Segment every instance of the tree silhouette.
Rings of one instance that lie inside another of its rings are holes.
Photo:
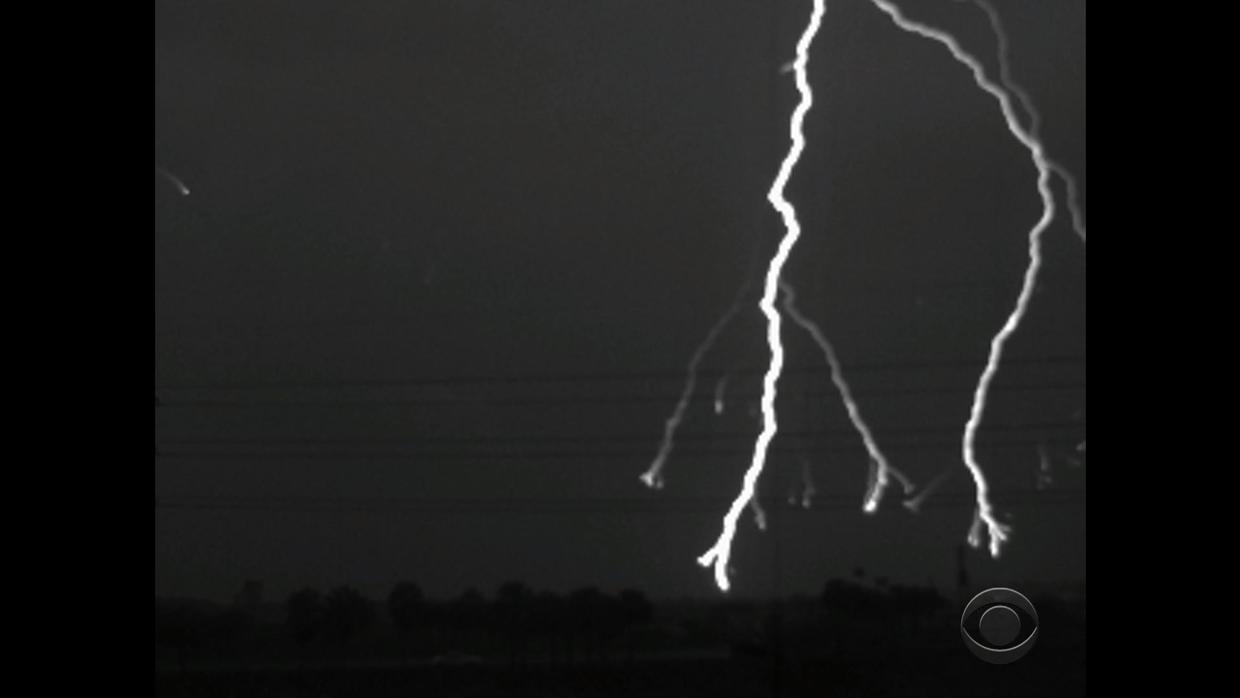
[[[523,582],[511,581],[503,584],[499,588],[493,605],[496,619],[508,639],[510,662],[515,664],[519,657],[523,656],[528,632],[528,616],[531,609],[533,594]]]
[[[485,627],[489,609],[485,597],[477,589],[470,587],[447,605],[446,612],[441,614],[441,622],[442,634],[446,636],[453,635],[458,641],[463,637],[467,639],[475,639]]]
[[[881,592],[865,586],[839,579],[833,579],[826,584],[820,598],[823,608],[832,616],[852,620],[868,620],[876,618],[882,612],[883,598]]]
[[[627,646],[628,660],[631,664],[634,660],[635,646],[634,641],[637,629],[651,622],[653,618],[653,606],[642,591],[631,589],[624,589],[619,594],[619,609],[622,617]]]
[[[324,605],[322,597],[317,590],[306,588],[291,594],[285,603],[286,617],[286,625],[297,644],[304,646],[310,643],[322,632],[324,619]]]
[[[906,629],[917,629],[925,625],[927,619],[934,613],[945,606],[947,602],[934,588],[908,587],[901,585],[893,585],[888,592],[888,600],[893,614]]]
[[[347,586],[341,586],[329,592],[324,603],[324,631],[328,638],[339,644],[348,643],[370,627],[374,619],[374,611],[369,601],[356,590]]]
[[[202,644],[204,628],[207,616],[204,610],[195,604],[187,602],[163,602],[156,600],[156,645],[175,650],[179,667],[184,671],[187,654]]]
[[[388,596],[387,605],[388,614],[395,626],[403,635],[407,636],[426,622],[426,603],[422,589],[416,583],[405,581],[396,584]]]
[[[226,652],[235,655],[243,654],[247,643],[252,639],[256,621],[252,613],[244,609],[236,607],[230,607],[212,616],[208,622],[208,632],[211,643],[216,651]]]
[[[570,618],[570,630],[572,641],[583,642],[601,656],[604,646],[604,641],[614,635],[619,617],[618,604],[611,604],[609,598],[594,586],[578,589],[570,593],[568,599],[568,607]]]
[[[563,598],[551,591],[541,591],[532,599],[531,622],[531,630],[548,647],[554,652],[562,649],[571,663],[571,646],[567,643],[565,603]]]

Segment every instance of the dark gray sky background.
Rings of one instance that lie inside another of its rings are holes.
[[[155,592],[224,598],[253,577],[279,597],[297,587],[351,584],[377,596],[406,578],[441,596],[517,578],[539,588],[638,586],[657,596],[717,594],[695,558],[713,543],[760,426],[748,414],[767,360],[764,321],[752,302],[714,348],[660,493],[639,484],[679,392],[685,362],[758,260],[763,267],[782,229],[764,196],[787,148],[787,120],[796,100],[792,75],[781,73],[811,8],[809,0],[340,2],[159,0],[155,9],[155,163],[182,178],[193,194],[184,198],[157,173],[154,192],[156,445]],[[812,511],[778,510],[766,534],[743,517],[733,558],[736,594],[813,590],[859,565],[897,581],[954,583],[954,552],[970,524],[972,487],[957,451],[987,346],[1017,297],[1039,201],[1029,154],[1007,133],[996,103],[940,45],[900,31],[866,0],[833,0],[812,50],[809,69],[816,102],[806,121],[808,146],[787,190],[805,227],[785,274],[799,289],[800,305],[833,339],[866,416],[894,463],[919,483],[954,472],[918,517],[903,510],[894,490],[875,517],[860,513],[867,463],[813,344],[786,324],[789,374],[781,384],[780,421],[802,437],[778,439],[761,490],[772,502],[800,482],[799,455],[809,458],[820,498]],[[1085,251],[1063,214],[1046,235],[1046,263],[1028,320],[1011,343],[980,438],[981,461],[1016,532],[999,563],[972,552],[974,575],[1002,582],[1085,578],[1085,468],[1067,460],[1085,434]],[[1013,72],[1041,108],[1048,151],[1085,183],[1085,2],[995,2],[1010,29]],[[993,69],[994,45],[983,14],[967,2],[901,2],[910,15],[952,30]],[[710,404],[715,375],[730,371],[728,411],[716,417]],[[1039,443],[1051,457],[1053,484],[1038,489]]]

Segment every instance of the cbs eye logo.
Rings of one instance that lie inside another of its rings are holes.
[[[1027,654],[1034,644],[1038,634],[1038,616],[1033,604],[1023,595],[1012,589],[999,587],[985,590],[974,597],[966,606],[961,618],[961,633],[967,647],[979,658],[992,664],[1005,664],[1013,662]]]

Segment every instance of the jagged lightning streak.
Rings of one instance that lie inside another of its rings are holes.
[[[840,394],[852,424],[860,436],[871,459],[871,481],[863,501],[863,510],[867,513],[874,513],[892,476],[900,482],[907,496],[915,487],[905,475],[890,465],[861,414],[850,388],[844,377],[842,368],[832,345],[818,325],[804,315],[796,305],[795,289],[785,280],[780,280],[780,287],[784,294],[784,308],[789,317],[812,337],[822,351],[830,369],[831,378]]]
[[[944,32],[906,18],[898,7],[887,0],[872,0],[873,4],[889,16],[899,28],[943,44],[957,61],[969,68],[978,87],[993,96],[998,101],[1009,130],[1018,141],[1028,149],[1038,173],[1037,188],[1043,203],[1043,213],[1029,233],[1029,250],[1030,262],[1025,272],[1022,287],[1015,306],[1000,330],[992,339],[987,362],[975,390],[973,402],[962,440],[962,453],[965,464],[973,477],[977,492],[974,524],[967,539],[974,548],[980,545],[980,524],[984,523],[990,538],[990,554],[998,558],[1004,543],[1010,535],[1010,527],[997,521],[989,498],[988,484],[976,460],[975,449],[976,434],[985,408],[989,387],[998,368],[1005,343],[1018,327],[1027,310],[1041,263],[1041,237],[1055,215],[1055,202],[1049,184],[1051,168],[1046,158],[1042,144],[1021,126],[1014,112],[1010,95],[986,76],[984,69],[977,59],[963,50],[955,38]]]
[[[1041,141],[1041,116],[1028,92],[1012,78],[1009,57],[1009,40],[998,11],[988,0],[958,0],[971,2],[986,14],[996,39],[1000,80],[1003,86],[1018,99],[1022,107],[1030,119],[1029,132],[1033,139]],[[1047,155],[1046,160],[1052,171],[1062,179],[1067,189],[1067,202],[1074,230],[1084,244],[1086,241],[1086,228],[1083,214],[1080,208],[1077,186],[1075,178],[1068,169]]]
[[[155,165],[155,170],[174,185],[178,190],[182,196],[188,196],[190,191],[181,180],[171,173],[163,168]]]
[[[814,5],[808,24],[797,45],[797,54],[793,64],[797,89],[800,94],[800,101],[794,110],[790,122],[791,146],[768,193],[768,201],[781,215],[787,231],[768,267],[760,307],[768,322],[767,338],[772,358],[764,378],[762,401],[763,429],[757,438],[751,463],[743,478],[742,490],[724,516],[722,531],[716,543],[697,560],[704,567],[714,565],[715,581],[722,592],[730,588],[727,570],[733,537],[740,512],[754,496],[755,486],[764,466],[768,447],[778,429],[775,412],[776,385],[782,370],[784,357],[780,335],[781,319],[775,303],[781,271],[801,232],[795,209],[784,196],[783,190],[804,148],[805,140],[802,128],[805,115],[812,106],[813,98],[807,75],[808,51],[825,12],[825,0],[814,0]]]
[[[658,452],[650,467],[640,477],[641,481],[653,489],[662,489],[664,483],[662,472],[673,448],[675,433],[681,423],[696,385],[699,364],[722,332],[741,308],[743,295],[748,288],[746,284],[726,312],[719,318],[692,355],[687,368],[686,380],[678,401],[672,413],[665,422],[664,433]]]

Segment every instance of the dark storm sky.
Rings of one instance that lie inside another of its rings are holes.
[[[757,261],[763,266],[782,229],[764,196],[787,146],[787,120],[796,98],[792,75],[781,73],[810,9],[810,0],[341,2],[159,0],[155,10],[155,161],[189,185],[187,198],[156,174],[154,194],[156,446],[155,578],[157,594],[227,596],[246,578],[264,579],[274,596],[303,585],[352,584],[380,596],[398,579],[414,579],[436,596],[517,579],[545,588],[641,586],[657,596],[715,593],[711,576],[693,560],[713,543],[760,426],[748,415],[766,360],[763,319],[752,302],[709,355],[662,493],[647,491],[637,479],[654,454],[690,355]],[[792,436],[777,441],[761,490],[773,503],[800,482],[799,456],[808,457],[820,496],[813,511],[773,510],[773,529],[762,535],[743,517],[732,560],[737,594],[811,590],[858,565],[900,581],[952,583],[954,551],[970,524],[972,489],[957,448],[981,362],[1020,289],[1029,227],[1040,215],[1031,160],[1006,130],[996,105],[940,45],[900,31],[866,0],[834,0],[812,49],[809,69],[816,102],[806,121],[808,146],[787,190],[805,227],[785,274],[800,290],[800,305],[832,337],[865,414],[894,463],[922,485],[946,470],[954,473],[916,518],[891,494],[876,517],[860,513],[867,462],[812,343],[786,325],[789,376],[781,383],[780,420]],[[980,580],[1077,579],[1085,577],[1085,469],[1066,460],[1085,433],[1085,251],[1063,218],[1046,234],[1046,265],[1029,317],[1011,345],[980,439],[981,461],[1016,532],[1001,562],[969,557]],[[1048,150],[1085,185],[1085,3],[996,3],[1010,30],[1014,74],[1041,107]],[[994,45],[981,12],[968,3],[901,2],[911,15],[954,31],[993,68]],[[728,411],[717,417],[710,406],[715,377],[730,370]],[[1039,443],[1050,457],[1052,485],[1038,489]]]

